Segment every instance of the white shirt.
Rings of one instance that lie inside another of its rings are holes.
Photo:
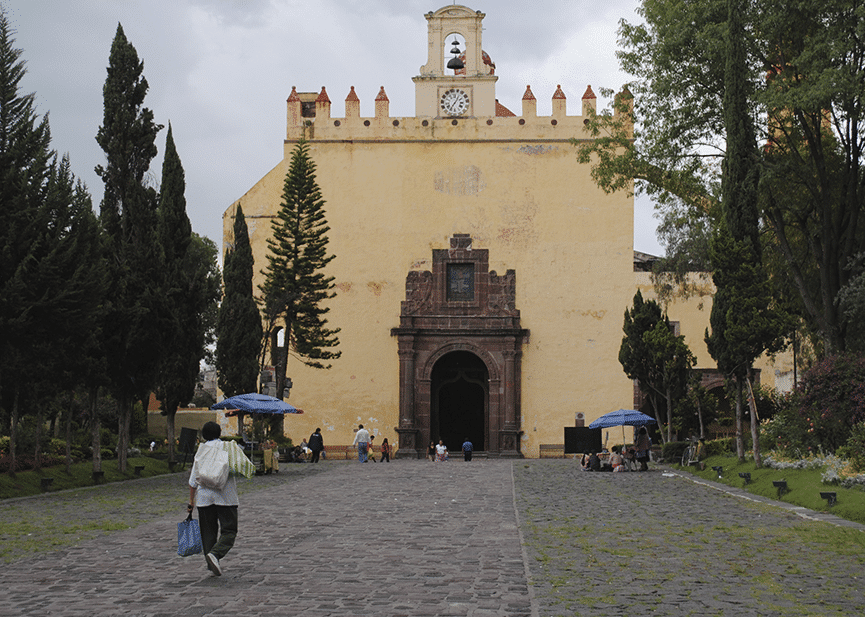
[[[196,483],[197,471],[197,462],[194,461],[190,474],[188,483],[190,487],[196,488],[195,506],[204,507],[212,505],[233,506],[239,506],[239,501],[237,490],[235,472],[230,472],[225,486],[221,491],[219,490],[201,486]],[[206,445],[212,445],[217,447],[221,447],[222,440],[218,439],[206,442]]]
[[[370,438],[369,432],[365,429],[362,428],[357,431],[352,445],[355,445],[359,443],[369,443]]]

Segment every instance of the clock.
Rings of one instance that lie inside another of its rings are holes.
[[[464,116],[468,110],[470,101],[468,94],[462,89],[452,88],[445,91],[440,98],[440,108],[444,115],[451,116]]]

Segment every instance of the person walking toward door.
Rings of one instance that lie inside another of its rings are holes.
[[[464,461],[469,463],[472,459],[473,445],[467,436],[462,445],[462,449],[464,456]]]

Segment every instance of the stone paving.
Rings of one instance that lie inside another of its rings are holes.
[[[4,565],[0,615],[174,615],[459,616],[463,617],[650,614],[667,615],[865,615],[862,587],[865,547],[862,531],[835,528],[773,505],[753,502],[655,468],[648,473],[585,474],[570,460],[477,460],[470,463],[413,461],[378,463],[326,462],[305,473],[253,478],[255,489],[241,494],[239,542],[223,561],[223,577],[211,576],[201,556],[182,558],[176,555],[176,525],[185,515],[183,474],[132,483],[143,512],[160,500],[162,509],[147,517],[136,516],[128,502],[114,516],[136,518],[136,527],[81,540],[67,548],[17,559]],[[0,525],[8,525],[10,516],[32,516],[94,517],[111,486],[0,503]],[[848,533],[841,548],[825,539]]]

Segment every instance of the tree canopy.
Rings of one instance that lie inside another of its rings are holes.
[[[865,8],[856,0],[754,0],[741,3],[741,53],[736,120],[753,126],[759,148],[753,151],[753,168],[757,170],[756,203],[761,260],[777,302],[796,311],[828,352],[843,350],[855,340],[847,336],[851,325],[848,313],[839,309],[837,298],[860,271],[854,258],[861,250],[864,231],[861,217],[865,188],[862,182],[863,98],[865,91]],[[731,106],[725,104],[729,28],[727,0],[644,0],[639,10],[646,23],[621,22],[619,58],[623,69],[636,77],[629,85],[635,105],[616,99],[620,112],[633,113],[634,139],[627,133],[625,114],[596,116],[588,125],[598,139],[577,144],[580,161],[593,163],[592,175],[604,190],[623,190],[636,178],[639,188],[653,196],[665,220],[662,226],[674,241],[667,249],[705,247],[705,232],[691,242],[681,237],[719,225],[724,159],[731,144]],[[668,264],[693,267],[695,261],[670,253]]]

